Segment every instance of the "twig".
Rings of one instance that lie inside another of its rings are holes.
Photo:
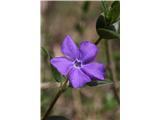
[[[110,66],[108,70],[109,70],[111,77],[111,78],[113,81],[113,91],[116,98],[119,104],[120,104],[119,91],[119,86],[117,81],[116,80],[116,73],[114,64],[112,58],[112,54],[111,41],[109,40],[106,41],[106,48],[107,46],[106,50],[107,54],[107,59],[108,63]]]
[[[68,81],[68,79],[66,79],[64,83],[57,93],[50,105],[43,117],[42,120],[46,120],[46,119],[50,113],[56,102],[60,96],[66,89],[66,85]]]
[[[100,36],[95,43],[95,45],[98,45],[101,40],[102,40]]]
[[[117,81],[116,80],[116,73],[114,65],[112,58],[112,51],[110,42],[112,41],[108,40],[106,42],[107,51],[106,49],[107,55],[108,66],[109,64],[110,66],[108,69],[111,75],[111,79],[113,80],[113,90],[115,97],[117,100],[118,104],[120,104],[120,100],[119,96],[118,92],[119,94],[119,86]],[[99,43],[102,39],[100,36],[98,40],[97,38],[97,42],[96,40],[95,45],[98,45]]]

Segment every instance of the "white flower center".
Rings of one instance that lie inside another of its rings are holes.
[[[82,62],[80,60],[76,59],[74,62],[74,66],[77,68],[80,68],[82,66]]]

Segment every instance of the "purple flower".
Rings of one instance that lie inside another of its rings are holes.
[[[66,56],[62,57],[56,57],[51,59],[51,64],[63,75],[67,76],[72,87],[77,88],[83,87],[86,83],[91,82],[91,80],[95,79],[100,80],[104,80],[104,74],[105,68],[104,70],[104,65],[96,62],[94,61],[97,53],[98,49],[95,44],[92,43],[88,41],[84,41],[80,43],[80,47],[79,49],[73,41],[72,39],[69,35],[67,36],[66,36],[62,44],[61,49],[62,53]]]

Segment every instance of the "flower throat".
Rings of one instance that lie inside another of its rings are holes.
[[[81,61],[77,60],[76,59],[74,63],[75,67],[81,67],[82,64]]]

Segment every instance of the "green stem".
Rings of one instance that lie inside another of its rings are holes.
[[[46,120],[46,119],[50,113],[56,102],[61,95],[66,89],[66,84],[67,86],[68,79],[66,79],[64,83],[57,93],[50,105],[43,117],[42,120]]]
[[[98,45],[99,43],[102,39],[100,36],[95,43],[95,45]]]
[[[111,47],[110,40],[107,40],[106,43],[106,47],[107,47],[106,51],[107,53],[107,57],[108,65],[110,65],[109,69],[108,67],[111,77],[111,78],[113,81],[113,85],[112,90],[113,88],[114,95],[118,103],[119,104],[120,104],[120,100],[119,96],[118,92],[119,94],[119,89],[118,84],[116,80],[116,74],[113,61],[112,58],[112,51]],[[97,42],[96,40],[95,45],[98,45],[102,39],[100,36],[98,40],[97,38]]]
[[[107,39],[106,44],[107,50],[106,48],[107,55],[107,59],[109,67],[109,69],[108,67],[111,77],[111,78],[113,81],[113,88],[112,88],[116,99],[117,99],[118,104],[120,104],[119,91],[119,87],[117,86],[119,86],[116,80],[116,73],[114,65],[112,58],[112,54],[111,43],[109,42],[112,42],[108,40]]]

